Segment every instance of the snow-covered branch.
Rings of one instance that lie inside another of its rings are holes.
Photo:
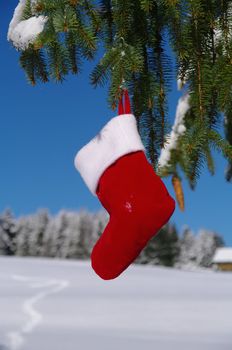
[[[160,168],[167,166],[171,158],[171,151],[177,147],[179,137],[185,133],[186,129],[186,128],[184,124],[184,118],[186,114],[190,107],[189,102],[190,95],[187,92],[186,94],[180,97],[177,106],[175,120],[171,132],[167,137],[167,142],[166,142],[164,147],[161,151],[161,152],[158,163]]]
[[[45,24],[48,19],[43,16],[32,16],[30,19],[22,20],[23,13],[26,5],[26,0],[20,0],[16,8],[15,9],[14,14],[9,26],[8,33],[8,40],[12,42],[14,46],[18,49],[25,50],[28,46],[34,42],[39,34],[43,31]],[[32,4],[35,3],[35,0],[32,0]]]

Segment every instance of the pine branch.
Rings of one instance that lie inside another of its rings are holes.
[[[207,166],[212,175],[215,171],[212,149],[218,149],[228,161],[226,177],[228,181],[232,181],[232,8],[232,0],[155,0],[101,0],[97,2],[90,0],[40,0],[33,2],[26,0],[21,20],[23,24],[32,18],[47,18],[44,27],[35,38],[31,37],[27,49],[20,49],[20,63],[32,85],[51,80],[62,82],[70,72],[74,74],[81,72],[81,65],[86,60],[94,59],[98,46],[103,50],[102,56],[90,75],[90,82],[95,87],[109,83],[108,103],[111,108],[116,108],[121,91],[122,84],[127,87],[132,98],[133,109],[141,137],[145,145],[148,159],[161,176],[185,176],[191,188],[195,188],[203,167]],[[177,77],[179,89],[183,89],[190,97],[189,108],[184,118],[181,135],[171,150],[170,158],[162,169],[158,169],[158,159],[167,139],[170,129],[170,122],[168,114],[168,94],[171,90],[173,76]],[[218,132],[222,125],[222,114],[224,118],[225,137]],[[175,69],[169,56],[169,47],[173,49]],[[13,42],[17,39],[17,30],[15,36]]]

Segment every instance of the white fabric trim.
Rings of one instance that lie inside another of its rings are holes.
[[[80,173],[87,186],[92,193],[92,194],[96,196],[96,189],[101,176],[106,169],[119,158],[124,155],[139,150],[145,150],[145,148],[138,133],[136,120],[133,114],[124,114],[112,118],[90,142],[80,149],[76,155],[74,162],[76,168]]]

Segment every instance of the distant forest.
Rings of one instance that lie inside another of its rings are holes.
[[[89,259],[93,247],[103,231],[108,221],[109,217],[107,212],[103,210],[93,213],[83,210],[77,212],[69,211],[61,211],[56,215],[52,215],[46,210],[41,210],[34,214],[16,218],[9,209],[0,215],[0,255],[8,255],[62,258],[65,259]],[[181,268],[211,267],[211,261],[217,247],[224,246],[223,238],[217,233],[207,230],[202,229],[195,235],[187,226],[180,234],[173,223],[167,223],[156,236],[152,238],[134,263],[170,266]]]

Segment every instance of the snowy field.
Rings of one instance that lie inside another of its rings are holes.
[[[217,350],[232,350],[232,274],[228,273],[202,272],[188,272],[158,267],[138,266],[132,266],[118,279],[111,281],[104,281],[97,277],[91,268],[89,262],[64,261],[44,259],[18,258],[10,258],[0,257],[0,350],[109,350]]]

